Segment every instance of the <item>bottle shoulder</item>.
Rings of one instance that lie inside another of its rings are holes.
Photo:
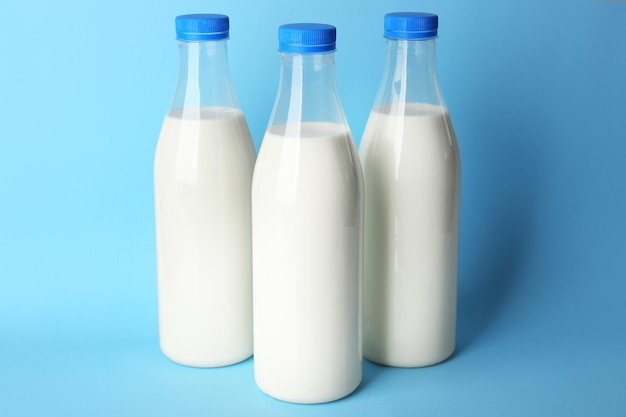
[[[459,164],[458,146],[455,133],[446,107],[420,103],[405,103],[394,107],[390,105],[374,108],[370,114],[361,142],[359,153],[365,169],[375,169],[372,165],[376,165],[376,169],[392,169],[398,171],[402,165],[412,170],[418,165],[433,167],[440,166],[454,166]]]
[[[257,160],[253,181],[253,193],[257,192],[260,199],[275,195],[288,196],[290,201],[309,194],[313,197],[332,196],[351,199],[362,193],[362,173],[350,131],[345,125],[316,122],[305,122],[298,130],[295,126],[271,127],[265,134]]]
[[[164,118],[155,153],[155,170],[166,172],[180,172],[194,167],[203,172],[209,172],[218,168],[224,172],[240,170],[252,171],[256,156],[254,146],[246,120],[241,110],[235,108],[219,107],[201,107],[189,109],[177,109],[169,112]]]

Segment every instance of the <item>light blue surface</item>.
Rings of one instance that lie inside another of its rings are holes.
[[[626,416],[626,52],[626,2],[572,1],[384,1],[372,2],[321,0],[310,4],[285,1],[77,1],[58,2],[4,0],[0,12],[0,416],[569,416]],[[231,24],[229,50],[234,81],[257,147],[270,114],[278,82],[277,28],[280,24],[305,21],[328,23],[337,26],[337,77],[345,109],[358,144],[381,75],[384,52],[383,15],[395,11],[425,11],[440,14],[438,49],[440,80],[459,139],[463,166],[458,352],[447,362],[430,368],[405,370],[365,364],[365,380],[356,394],[335,403],[315,406],[288,405],[265,396],[254,385],[251,360],[229,368],[200,370],[172,364],[158,351],[152,174],[153,153],[159,129],[173,91],[177,68],[174,16],[200,12],[228,14]]]

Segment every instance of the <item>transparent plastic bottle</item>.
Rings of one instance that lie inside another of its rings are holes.
[[[246,121],[238,103],[229,72],[226,43],[229,35],[229,20],[227,16],[213,14],[180,15],[175,20],[180,62],[178,81],[170,109],[164,120],[155,154],[154,171],[160,345],[163,353],[173,361],[190,366],[209,367],[228,365],[244,360],[252,355],[252,296],[251,211],[250,192],[255,159],[255,151]]]
[[[318,24],[292,24],[279,27],[279,49],[282,53],[281,77],[276,101],[259,153],[252,185],[255,376],[256,383],[266,394],[285,401],[301,403],[318,403],[331,401],[346,396],[358,386],[362,377],[361,320],[363,186],[362,173],[358,157],[336,88],[334,57],[336,32],[334,26]]]
[[[426,366],[442,361],[451,355],[455,347],[460,180],[460,157],[455,135],[438,83],[435,56],[435,39],[437,35],[438,16],[426,13],[392,13],[385,16],[386,58],[384,72],[375,102],[366,126],[360,147],[360,155],[364,171],[366,195],[365,229],[364,314],[364,355],[368,359],[381,364],[402,367]]]

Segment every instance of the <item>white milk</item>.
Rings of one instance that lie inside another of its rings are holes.
[[[189,366],[207,367],[227,365],[241,361],[252,354],[251,233],[250,193],[255,154],[249,131],[241,111],[223,107],[185,108],[185,117],[181,117],[180,110],[165,117],[157,147],[154,166],[158,275],[159,322],[161,350],[172,360]]]
[[[255,168],[252,191],[253,223],[254,314],[255,378],[258,386],[266,393],[281,400],[303,403],[315,403],[331,401],[347,395],[357,387],[362,377],[361,327],[362,233],[363,183],[359,161],[349,132],[344,126],[328,123],[311,122],[302,124],[302,139],[277,135],[275,130],[266,133]]]
[[[381,364],[404,367],[426,366],[439,362],[451,355],[455,347],[460,175],[460,160],[455,136],[446,110],[441,107],[417,103],[408,103],[403,116],[389,115],[386,109],[375,109],[371,114],[363,136],[360,151],[364,171],[366,195],[365,228],[364,318],[364,354],[366,358]]]

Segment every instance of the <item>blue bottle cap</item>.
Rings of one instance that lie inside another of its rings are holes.
[[[412,12],[399,12],[395,13],[390,13],[385,15],[384,24],[384,36],[393,39],[427,39],[437,37],[438,22],[438,18],[437,14]]]
[[[278,34],[279,40],[279,51],[283,52],[306,53],[323,52],[334,51],[336,43],[336,29],[333,25],[310,23],[295,23],[295,24],[280,25]]]
[[[229,38],[229,20],[228,16],[219,14],[190,14],[176,17],[175,22],[176,34],[177,40],[190,41],[219,40]]]

